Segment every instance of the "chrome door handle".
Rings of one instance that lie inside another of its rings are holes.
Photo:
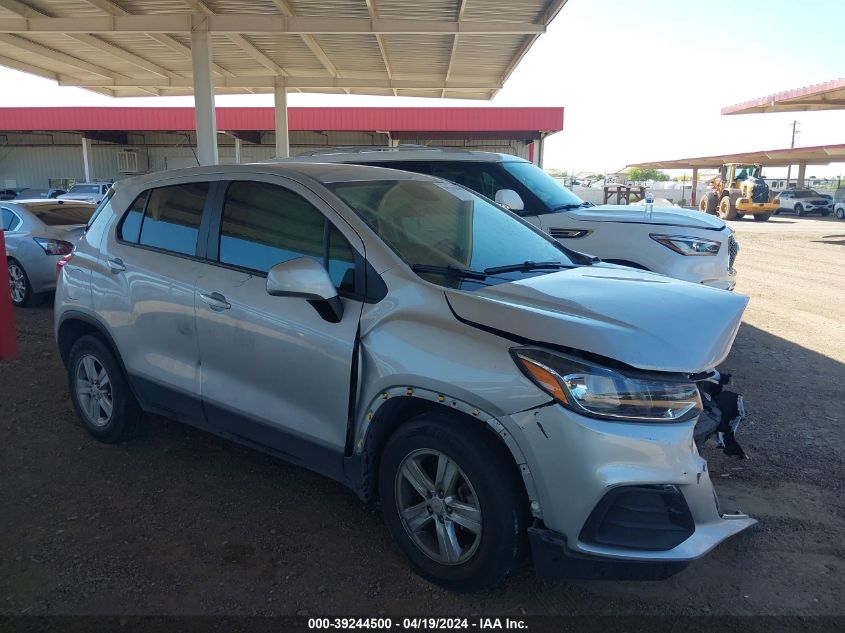
[[[200,297],[212,310],[219,311],[232,308],[230,304],[223,295],[217,292],[213,292],[211,293],[200,293]]]
[[[115,274],[126,271],[126,267],[122,259],[119,258],[107,259],[107,264],[111,272]]]

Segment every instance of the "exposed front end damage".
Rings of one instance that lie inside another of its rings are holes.
[[[529,532],[537,574],[546,578],[593,578],[662,579],[678,572],[690,561],[706,554],[720,543],[757,522],[746,515],[721,512],[705,461],[698,453],[693,437],[695,421],[679,424],[621,424],[578,416],[558,405],[548,405],[513,416],[504,425],[515,424],[536,486],[541,517]]]

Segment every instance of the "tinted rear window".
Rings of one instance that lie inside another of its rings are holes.
[[[199,229],[202,213],[209,187],[208,182],[201,182],[165,187],[152,190],[141,227],[139,244],[162,249],[185,255],[195,255]]]
[[[138,196],[124,217],[118,229],[118,238],[128,242],[137,243],[139,239],[142,222],[147,199],[149,195],[149,191],[145,191]]]
[[[49,226],[54,226],[86,224],[96,208],[89,205],[82,206],[78,205],[60,204],[54,205],[43,205],[27,207],[30,212],[37,217],[40,221]]]

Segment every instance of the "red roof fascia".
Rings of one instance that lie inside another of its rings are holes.
[[[293,131],[421,131],[536,131],[555,132],[563,129],[563,107],[515,107],[507,108],[485,107],[451,108],[323,108],[289,108],[289,129]],[[24,108],[0,108],[0,130],[11,131],[183,131],[195,129],[194,110],[190,108],[153,107],[147,108],[123,107],[46,107]],[[230,107],[217,109],[218,130],[225,131],[274,130],[273,108]]]

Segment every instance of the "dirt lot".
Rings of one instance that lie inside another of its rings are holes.
[[[739,439],[753,459],[738,463],[712,448],[706,453],[724,508],[740,508],[758,518],[760,525],[726,543],[673,579],[658,583],[541,583],[526,569],[503,589],[477,595],[452,595],[411,574],[390,542],[377,509],[365,507],[352,494],[331,481],[177,424],[155,419],[141,438],[125,445],[107,446],[92,441],[76,422],[66,395],[65,377],[51,338],[52,311],[48,308],[16,311],[22,359],[0,364],[0,614],[445,614],[845,614],[845,508],[844,427],[845,361],[845,222],[780,216],[767,223],[735,222],[741,244],[738,291],[752,296],[743,327],[724,369],[735,376],[735,388],[745,395],[750,415]]]

